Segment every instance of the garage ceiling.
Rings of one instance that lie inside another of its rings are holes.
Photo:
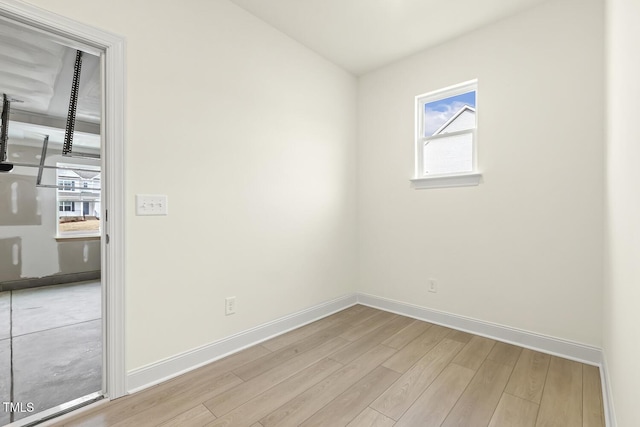
[[[41,139],[44,134],[48,134],[53,145],[62,144],[64,137],[64,129],[68,112],[76,50],[52,40],[44,35],[1,20],[0,25],[0,93],[7,94],[12,101],[9,131],[9,142],[13,139]],[[76,117],[76,128],[77,132],[74,136],[74,145],[99,149],[100,143],[101,93],[100,58],[84,52],[83,57]]]

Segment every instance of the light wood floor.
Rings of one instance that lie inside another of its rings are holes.
[[[482,427],[486,426],[581,427],[604,426],[600,378],[598,368],[363,306],[357,305],[343,311],[136,394],[122,398],[59,425],[78,426],[241,426],[254,427],[291,426],[407,427],[446,426]]]

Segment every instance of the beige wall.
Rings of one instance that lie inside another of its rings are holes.
[[[359,290],[374,295],[595,346],[601,346],[601,308],[603,249],[603,7],[599,0],[559,0],[545,4],[363,76],[359,83],[358,207],[359,213]],[[414,165],[414,96],[473,79],[478,78],[478,126],[479,166],[485,182],[476,187],[416,190],[409,187]],[[427,292],[428,278],[438,279],[439,293]]]
[[[640,370],[637,365],[640,358],[640,341],[638,337],[640,290],[640,168],[637,163],[640,158],[640,130],[637,123],[640,112],[638,101],[640,97],[640,57],[637,52],[640,41],[637,19],[640,14],[640,4],[634,0],[607,0],[607,87],[608,91],[607,108],[607,234],[608,254],[606,266],[604,325],[604,350],[610,377],[610,383],[618,427],[640,425],[640,408],[638,404],[638,385],[640,381]]]
[[[225,0],[158,1],[30,0],[35,5],[125,37],[127,45],[126,162],[126,297],[127,369],[131,370],[170,357],[280,317],[355,291],[355,78]],[[136,193],[168,194],[169,215],[165,217],[135,217],[133,200]],[[237,296],[237,315],[224,317],[224,297]]]

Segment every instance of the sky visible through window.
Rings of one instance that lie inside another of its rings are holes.
[[[444,124],[448,120],[465,105],[468,105],[475,108],[476,104],[476,91],[472,91],[466,93],[442,99],[429,103],[425,104],[425,118],[424,122],[425,132],[425,136],[430,136]]]

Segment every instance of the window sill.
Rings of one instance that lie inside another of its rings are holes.
[[[56,236],[55,239],[57,242],[64,241],[87,241],[100,240],[102,236],[98,235],[71,235],[67,236],[61,235],[63,236]]]
[[[467,174],[444,175],[436,175],[428,177],[410,179],[412,188],[417,189],[440,188],[470,186],[477,186],[481,182],[482,174],[480,173],[465,173]]]

